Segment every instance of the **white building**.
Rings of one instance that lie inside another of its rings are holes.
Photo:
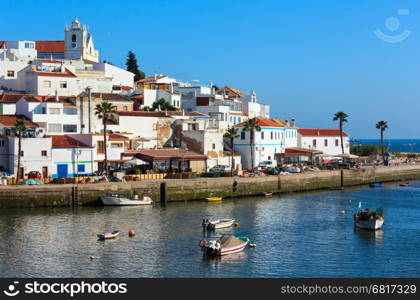
[[[298,147],[309,149],[321,151],[325,154],[332,156],[342,154],[341,142],[340,135],[340,130],[336,129],[304,129],[300,128],[302,129],[298,129]],[[350,144],[349,137],[347,133],[343,132],[344,153],[350,153]]]
[[[84,175],[92,175],[94,171],[94,149],[92,145],[92,135],[73,134],[71,135],[57,135],[51,136],[51,156],[52,161],[51,178],[59,178],[72,177]]]
[[[249,131],[243,131],[245,122],[235,125],[238,129],[239,138],[235,139],[235,143],[234,147],[235,151],[241,154],[242,160],[242,166],[247,169],[251,169],[258,166],[259,163],[265,161],[271,161],[274,166],[276,165],[276,161],[275,154],[284,152],[285,148],[290,147],[297,147],[297,128],[280,120],[275,120],[260,118],[256,118],[257,122],[261,129],[261,131],[256,131],[254,135],[254,141],[252,145],[251,144]],[[251,151],[254,157],[254,166],[252,166]]]
[[[16,113],[24,116],[30,120],[38,124],[40,128],[43,128],[45,133],[50,135],[75,133],[79,132],[79,117],[75,103],[68,99],[54,97],[24,96],[16,104]]]
[[[75,18],[70,26],[65,25],[64,38],[65,50],[64,54],[64,58],[69,59],[85,59],[94,62],[99,63],[99,52],[95,49],[92,36],[87,30],[86,25],[81,25],[77,18]]]
[[[250,118],[258,117],[261,118],[270,118],[270,106],[259,102],[258,103],[256,94],[253,90],[250,95],[247,95],[242,98],[241,98],[243,105],[243,112]]]

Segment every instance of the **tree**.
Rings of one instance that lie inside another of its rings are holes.
[[[257,132],[261,131],[261,127],[260,127],[256,118],[252,118],[247,120],[244,126],[243,131],[249,131],[250,133],[250,144],[252,171],[254,171],[254,152],[253,150],[254,146],[255,134],[256,130]]]
[[[106,139],[107,129],[107,123],[112,120],[115,119],[117,111],[117,107],[113,105],[113,104],[106,101],[105,101],[100,104],[95,105],[95,114],[98,118],[102,120],[103,127],[103,131],[104,145],[103,143],[104,151],[104,164],[105,174],[107,178],[108,176],[108,171],[107,150],[107,143]]]
[[[163,98],[160,98],[160,99],[154,102],[152,106],[151,110],[154,111],[160,108],[160,110],[174,111],[177,109],[173,106]]]
[[[126,62],[127,70],[127,71],[131,72],[135,74],[134,81],[137,81],[145,78],[145,74],[143,71],[139,70],[136,57],[134,53],[130,51],[129,50]]]
[[[21,160],[22,136],[26,131],[27,129],[24,122],[24,119],[20,118],[21,119],[17,119],[14,125],[15,131],[18,136],[18,152],[17,171],[17,182],[20,178],[20,174]]]
[[[339,122],[340,138],[341,142],[342,154],[346,153],[345,152],[344,150],[343,135],[343,126],[345,122],[348,122],[347,117],[348,119],[348,115],[345,113],[341,111],[338,111],[334,116],[333,120],[336,121],[338,120]]]
[[[376,129],[380,130],[381,148],[382,155],[384,166],[385,164],[385,159],[384,142],[384,132],[387,128],[388,130],[388,126],[386,121],[380,120],[376,125]]]
[[[239,137],[237,128],[233,127],[229,127],[224,135],[224,137],[229,139],[230,140],[231,152],[231,175],[233,178],[234,160],[234,139]]]

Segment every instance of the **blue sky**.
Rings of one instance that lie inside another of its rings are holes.
[[[140,65],[147,74],[163,73],[185,81],[197,80],[206,85],[212,80],[218,86],[228,85],[236,87],[247,93],[254,89],[260,101],[271,105],[272,117],[285,119],[296,118],[300,127],[336,127],[331,117],[338,109],[347,112],[350,117],[346,130],[355,138],[376,138],[378,133],[374,126],[377,121],[383,119],[389,122],[388,138],[420,138],[419,122],[420,104],[420,50],[419,27],[420,3],[416,1],[329,1],[269,0],[255,1],[158,0],[138,1],[67,1],[60,5],[55,1],[35,1],[21,0],[8,2],[7,19],[0,27],[0,40],[62,40],[64,25],[70,24],[74,16],[88,26],[93,35],[96,47],[101,53],[101,58],[123,67],[128,50],[135,52]],[[410,35],[400,43],[389,43],[375,36],[374,30],[380,30],[389,36],[397,36],[409,29]],[[400,9],[409,9],[408,13],[399,14]]]

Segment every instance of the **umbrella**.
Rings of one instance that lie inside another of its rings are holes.
[[[133,159],[124,162],[124,164],[132,165],[136,166],[146,164],[148,163],[144,161],[135,157],[131,158]]]

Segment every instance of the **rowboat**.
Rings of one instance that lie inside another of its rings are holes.
[[[98,239],[101,240],[112,239],[116,238],[119,234],[121,232],[117,231],[112,231],[114,232],[109,232],[101,234],[97,234]]]
[[[406,183],[401,183],[400,186],[402,187],[406,187],[410,186],[410,183],[408,182]]]
[[[138,195],[135,195],[133,199],[128,198],[124,197],[120,197],[119,195],[112,195],[110,196],[102,196],[101,199],[103,205],[108,206],[130,206],[145,205],[149,205],[153,204],[153,200],[148,196],[144,195],[142,199],[138,199]]]
[[[381,182],[374,182],[376,183],[371,183],[370,186],[372,188],[376,188],[384,186],[383,185],[383,183]]]
[[[250,240],[247,236],[234,235],[228,234],[223,234],[220,238],[216,239],[208,240],[210,241],[202,240],[200,242],[200,246],[205,255],[212,256],[221,256],[236,253],[243,251],[248,244]]]
[[[271,192],[266,192],[264,193],[265,197],[270,197],[274,194]]]
[[[213,220],[203,219],[202,225],[203,227],[203,229],[212,230],[220,229],[225,228],[231,227],[234,224],[235,220],[233,219],[221,219]]]
[[[222,199],[222,197],[210,197],[206,198],[208,200],[206,201],[212,202],[217,201],[221,201]]]
[[[378,208],[376,211],[372,211],[368,208],[364,210],[361,209],[361,203],[359,203],[359,209],[354,215],[354,221],[355,227],[362,229],[369,230],[378,230],[381,228],[384,223],[383,211],[382,208]]]

